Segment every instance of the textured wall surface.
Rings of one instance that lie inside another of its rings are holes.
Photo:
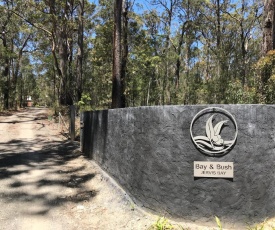
[[[267,105],[215,105],[229,111],[236,119],[239,131],[236,145],[229,153],[219,158],[207,156],[198,151],[190,137],[190,125],[193,118],[199,111],[208,106],[180,106],[144,107],[88,112],[82,113],[84,125],[83,132],[83,150],[86,155],[93,159],[106,171],[140,204],[160,214],[184,219],[205,221],[212,219],[215,214],[220,217],[226,222],[231,221],[242,223],[249,221],[260,221],[267,217],[275,217],[275,106]],[[234,179],[212,178],[194,178],[193,161],[209,161],[234,162]]]

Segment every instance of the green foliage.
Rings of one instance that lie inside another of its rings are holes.
[[[275,230],[275,226],[273,226],[267,223],[267,221],[266,219],[263,223],[257,224],[254,226],[252,226],[248,224],[247,229],[248,230]],[[223,229],[220,219],[216,216],[215,215],[215,220],[217,225],[219,229],[219,230],[223,230]]]
[[[266,220],[259,224],[253,225],[255,226],[248,225],[247,230],[275,230],[275,226],[271,224],[268,224],[267,218]]]
[[[222,0],[218,6],[217,1],[194,0],[190,1],[171,1],[179,4],[169,4],[169,1],[149,1],[145,4],[153,4],[157,10],[151,10],[136,1],[130,0],[127,14],[128,22],[126,30],[127,39],[122,41],[122,47],[126,44],[129,50],[124,81],[125,88],[126,106],[142,106],[172,104],[248,103],[275,103],[275,80],[274,73],[275,55],[271,52],[258,62],[262,38],[261,23],[261,6],[260,1],[235,2]],[[29,1],[17,0],[11,1],[3,0],[0,6],[0,32],[1,36],[0,49],[0,99],[8,89],[9,105],[17,105],[27,93],[34,98],[36,104],[55,106],[64,93],[72,99],[74,104],[79,104],[82,110],[110,108],[112,91],[113,29],[113,1],[102,0],[96,3],[85,0],[84,16],[80,16],[78,0],[66,5],[63,0],[56,0],[54,5],[49,1]],[[79,69],[79,24],[83,20],[83,33],[84,37],[82,62],[83,66]],[[19,54],[25,39],[30,35],[20,61]],[[10,74],[5,74],[4,67],[8,64]],[[82,76],[78,75],[81,68]],[[79,98],[82,93],[83,98]]]
[[[263,57],[258,61],[256,65],[256,69],[258,74],[257,80],[258,84],[259,102],[262,103],[273,104],[275,101],[275,50],[271,50]]]
[[[220,219],[216,216],[215,215],[215,220],[220,230],[222,230],[222,225]]]
[[[148,230],[184,230],[184,228],[182,226],[178,225],[173,225],[164,217],[159,217],[157,221],[148,228]]]
[[[257,225],[252,227],[250,226],[249,225],[247,229],[250,230],[266,230],[264,228],[264,224],[260,224],[262,225]]]
[[[242,84],[240,80],[235,80],[237,81],[230,81],[227,87],[226,94],[226,101],[230,103],[237,104],[252,104],[257,103],[257,95],[256,88],[253,86],[242,86]]]
[[[79,105],[80,111],[90,111],[92,110],[91,103],[91,97],[87,94],[82,94],[81,100],[77,103],[78,107]]]
[[[163,217],[159,218],[148,230],[170,230],[174,229],[174,226],[173,225],[169,223],[167,219]]]
[[[130,202],[130,207],[131,211],[134,211],[135,209],[135,204],[132,202]]]
[[[66,116],[69,115],[69,107],[67,106],[60,105],[57,103],[55,103],[51,105],[50,110],[51,111],[49,115],[52,116],[58,116],[59,114],[59,112],[62,116]]]

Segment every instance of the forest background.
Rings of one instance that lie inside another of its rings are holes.
[[[89,0],[0,0],[0,109],[14,109],[24,106],[27,96],[31,96],[35,105],[48,105],[56,108],[72,104],[79,105],[82,110],[101,109],[120,107],[183,104],[254,103],[274,103],[275,95],[275,82],[274,67],[275,61],[274,42],[274,0],[119,0]]]

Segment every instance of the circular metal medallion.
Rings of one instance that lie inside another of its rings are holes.
[[[222,108],[214,107],[209,107],[198,112],[193,119],[190,126],[190,132],[192,140],[198,149],[205,154],[211,156],[222,156],[228,153],[236,143],[238,132],[237,122],[231,113]]]

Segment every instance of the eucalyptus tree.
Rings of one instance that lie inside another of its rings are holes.
[[[60,96],[59,101],[61,105],[69,105],[73,104],[74,98],[74,90],[72,90],[72,86],[73,78],[72,74],[73,42],[73,38],[75,27],[74,19],[75,19],[76,4],[74,0],[68,1],[54,1],[45,1],[46,8],[50,15],[49,21],[48,21],[51,31],[52,52],[54,59],[55,67],[60,78]]]
[[[274,59],[275,55],[274,51],[275,47],[275,19],[274,15],[275,11],[275,0],[264,0],[264,5],[262,25],[263,29],[262,34],[263,37],[262,42],[262,55],[261,59],[257,62],[258,77],[257,82],[258,83],[257,92],[259,95],[259,101],[262,103],[274,103],[275,99],[275,93],[274,95],[275,87],[275,82],[274,75],[275,71],[274,64],[275,64]]]
[[[115,108],[120,107],[125,107],[128,102],[126,95],[128,91],[126,88],[128,84],[125,80],[129,74],[128,67],[128,61],[129,47],[132,47],[129,41],[131,36],[132,16],[133,2],[129,0],[118,2],[100,1],[95,16],[95,31],[92,41],[93,50],[92,48],[91,58],[93,65],[93,69],[91,81],[91,100],[93,105],[111,107]],[[113,78],[109,78],[111,74]]]
[[[121,50],[121,73],[122,93],[122,99],[121,97],[122,103],[122,107],[126,107],[126,93],[125,95],[127,77],[129,77],[128,66],[129,45],[129,20],[130,22],[129,14],[132,9],[134,3],[130,0],[124,0],[122,4],[122,45]]]
[[[159,32],[161,25],[160,19],[157,14],[155,10],[145,11],[140,17],[136,16],[132,24],[131,31],[132,49],[132,53],[130,62],[131,70],[130,72],[133,74],[133,78],[131,80],[131,105],[158,105],[162,104],[162,99],[163,79],[161,69],[162,58],[161,57],[161,48],[162,40],[160,35],[159,37]]]
[[[113,41],[113,75],[112,80],[113,84],[112,93],[112,108],[121,108],[122,106],[122,96],[123,92],[122,88],[121,69],[121,44],[122,24],[121,20],[122,16],[122,0],[115,0],[114,3],[114,20]]]
[[[113,56],[112,52],[113,44],[113,28],[114,6],[113,2],[105,0],[100,1],[95,10],[94,21],[94,30],[92,35],[87,39],[90,40],[90,45],[86,48],[89,50],[86,62],[90,67],[86,72],[87,77],[84,79],[83,90],[85,95],[91,98],[91,104],[92,108],[110,108],[112,103],[112,66]]]
[[[258,57],[259,49],[259,36],[255,35],[260,30],[261,6],[258,1],[202,0],[148,0],[149,8],[133,0],[98,1],[96,5],[87,0],[6,0],[0,5],[2,30],[0,47],[1,77],[0,82],[6,107],[14,103],[17,93],[22,84],[25,94],[26,78],[32,75],[22,67],[22,59],[26,63],[28,55],[37,77],[37,83],[42,85],[43,90],[35,91],[53,98],[57,98],[60,105],[72,104],[78,101],[89,101],[93,108],[103,108],[146,105],[235,102],[242,102],[241,97],[252,95],[255,80],[252,67]],[[237,96],[233,96],[235,92],[239,92]],[[34,52],[24,52],[34,50]]]
[[[12,53],[12,49],[13,25],[11,25],[13,22],[12,18],[14,17],[10,11],[13,7],[13,4],[9,1],[8,0],[3,2],[3,5],[0,5],[1,20],[1,31],[0,38],[2,42],[1,47],[1,60],[2,64],[1,71],[1,88],[2,92],[1,97],[3,97],[3,108],[5,109],[9,109],[9,104],[10,86],[11,82],[10,75],[10,68],[11,70],[10,62],[10,58]]]
[[[263,41],[262,50],[263,54],[265,54],[269,51],[275,49],[275,40],[274,42],[275,36],[275,20],[274,16],[275,10],[275,1],[273,0],[264,0],[264,6],[263,25]]]
[[[76,97],[76,101],[80,101],[81,99],[82,94],[83,90],[83,69],[84,49],[84,22],[85,6],[86,2],[83,0],[79,0],[78,9],[77,7],[78,13],[78,17],[77,19],[78,23],[77,30],[77,52],[76,71],[76,92],[77,90]]]
[[[177,33],[174,39],[173,45],[176,55],[175,80],[175,84],[174,103],[182,103],[186,104],[191,103],[195,103],[195,101],[190,100],[191,94],[197,93],[192,88],[192,77],[190,73],[192,68],[191,60],[198,59],[193,55],[197,55],[197,45],[199,37],[199,22],[201,18],[199,11],[201,1],[199,0],[193,1],[187,0],[181,2],[179,6],[178,15],[178,24]]]
[[[11,79],[12,79],[10,87],[11,92],[10,93],[10,102],[11,100],[10,106],[16,109],[18,106],[19,99],[18,96],[18,90],[19,92],[18,83],[18,79],[22,77],[22,62],[23,54],[24,52],[28,52],[29,51],[25,49],[27,46],[28,41],[31,39],[31,34],[22,34],[17,41],[17,43],[15,40],[14,51],[16,57],[12,59],[12,71],[11,75],[12,75]]]
[[[23,57],[24,53],[28,51],[28,44],[30,40],[32,40],[33,31],[32,31],[25,25],[21,19],[16,16],[13,12],[18,11],[23,9],[22,5],[20,1],[12,0],[5,0],[0,7],[1,15],[1,29],[2,29],[0,37],[2,41],[1,48],[1,61],[3,65],[1,80],[2,84],[1,87],[3,95],[4,103],[4,109],[17,108],[19,99],[18,96],[18,78],[20,78],[22,74],[21,68],[22,66],[21,62]]]
[[[58,0],[29,0],[22,3],[30,10],[26,11],[13,11],[13,13],[24,20],[29,25],[36,29],[38,33],[40,33],[43,38],[42,44],[43,43],[47,42],[49,47],[51,47],[51,54],[53,58],[54,67],[59,83],[59,96],[58,101],[60,105],[71,105],[81,97],[82,89],[81,84],[82,80],[83,62],[83,57],[84,53],[83,48],[83,42],[84,38],[83,36],[86,24],[84,22],[85,7],[90,5],[88,1],[76,0],[68,0],[64,1]],[[75,66],[79,70],[78,74],[75,74]],[[79,86],[79,90],[75,89]]]
[[[249,91],[254,87],[254,76],[253,72],[254,70],[252,67],[260,56],[260,37],[257,37],[257,31],[260,31],[261,27],[260,23],[261,17],[261,6],[262,4],[258,1],[249,1],[241,0],[241,1],[231,5],[232,7],[230,11],[224,12],[229,22],[228,26],[231,32],[230,36],[234,42],[232,44],[232,50],[230,58],[230,84],[231,86],[235,85],[235,86],[239,85],[243,89],[237,89],[243,92],[239,97],[239,102],[245,102],[245,93]],[[232,92],[228,92],[228,100],[230,101],[232,97]]]
[[[38,30],[38,32],[42,33],[43,38],[47,41],[49,46],[51,46],[51,51],[54,58],[55,67],[58,75],[60,79],[60,91],[61,91],[59,100],[60,104],[67,104],[72,102],[72,95],[70,95],[67,84],[69,76],[68,75],[68,65],[71,45],[70,41],[72,28],[70,28],[68,21],[72,14],[70,10],[73,6],[70,4],[74,1],[70,1],[63,2],[56,0],[50,1],[36,0],[38,1],[29,0],[22,3],[29,10],[25,11],[19,11],[13,10],[12,13],[16,15],[25,21],[29,25]]]
[[[153,6],[157,6],[158,9],[160,9],[159,16],[160,20],[162,24],[162,31],[159,31],[161,35],[163,38],[163,43],[162,47],[163,47],[161,56],[163,57],[163,67],[164,67],[162,75],[163,75],[162,88],[162,104],[170,104],[172,95],[171,96],[170,91],[172,87],[174,79],[173,76],[171,79],[171,72],[173,72],[173,62],[171,62],[171,55],[173,55],[171,52],[171,38],[173,35],[172,25],[173,21],[174,20],[178,10],[179,0],[152,0],[151,3]]]
[[[228,65],[227,58],[229,54],[231,47],[229,46],[233,43],[228,42],[228,22],[224,16],[224,12],[227,12],[229,7],[229,0],[211,0],[202,2],[200,13],[204,16],[200,26],[203,39],[202,41],[205,48],[203,49],[206,51],[206,55],[211,57],[211,60],[209,60],[207,69],[209,70],[212,69],[213,71],[207,73],[211,86],[213,86],[212,90],[212,98],[211,102],[215,103],[219,100],[224,103],[224,94],[226,85],[228,81]],[[222,82],[224,84],[219,84]]]

